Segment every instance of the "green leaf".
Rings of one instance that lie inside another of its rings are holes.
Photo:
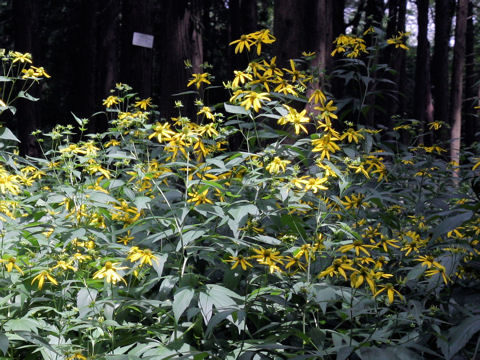
[[[244,107],[235,105],[231,105],[226,103],[224,104],[225,110],[226,112],[236,114],[247,115],[249,112]]]
[[[168,255],[167,254],[163,254],[158,256],[157,257],[157,261],[152,261],[152,265],[155,270],[157,273],[158,277],[162,277],[161,276],[163,272],[164,265],[168,257]]]
[[[443,354],[447,360],[450,359],[462,349],[464,348],[471,338],[476,332],[480,331],[480,315],[476,315],[478,316],[473,316],[466,319],[459,325],[449,329],[445,340],[439,337],[437,341],[438,345],[442,351]]]
[[[17,142],[21,142],[20,141],[12,132],[12,131],[5,127],[1,127],[0,130],[0,139],[3,140],[12,140]]]
[[[88,314],[91,310],[91,304],[94,303],[98,293],[98,291],[94,289],[86,288],[82,288],[77,294],[77,306],[79,313],[79,318],[82,318]]]
[[[181,316],[185,311],[189,305],[194,295],[194,290],[190,288],[181,288],[180,290],[175,293],[174,298],[172,305],[173,310],[176,322],[178,322]]]
[[[179,251],[181,248],[186,246],[195,240],[199,238],[205,234],[207,232],[204,230],[190,230],[192,231],[188,231],[182,235],[182,241],[179,241],[177,245],[176,251]]]
[[[198,305],[205,323],[207,326],[213,314],[213,300],[211,296],[207,293],[203,292],[202,291],[199,295]]]
[[[31,101],[38,101],[39,99],[40,98],[36,98],[29,94],[24,91],[20,91],[17,96],[21,98],[24,98]]]
[[[433,231],[432,240],[436,240],[440,236],[451,231],[460,226],[465,222],[471,219],[473,215],[473,211],[467,211],[451,217],[448,217],[439,224]]]
[[[0,349],[3,353],[5,355],[7,354],[9,345],[9,340],[7,336],[5,334],[1,333],[0,336]]]

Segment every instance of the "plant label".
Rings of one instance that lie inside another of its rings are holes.
[[[133,33],[133,38],[132,43],[133,45],[148,48],[152,48],[153,44],[154,36],[152,35],[136,32]]]

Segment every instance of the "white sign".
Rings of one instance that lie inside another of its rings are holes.
[[[134,32],[133,35],[132,45],[148,48],[153,48],[153,46],[154,36],[152,35],[142,33]]]

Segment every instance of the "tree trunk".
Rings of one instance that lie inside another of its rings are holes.
[[[146,98],[152,96],[152,84],[153,48],[148,48],[137,46],[132,44],[133,36],[134,32],[153,35],[153,17],[154,13],[152,0],[134,1],[136,0],[123,0],[122,7],[122,17],[121,32],[122,36],[120,65],[121,69],[121,81],[133,87],[133,91],[138,93],[141,98]],[[158,38],[154,38],[154,46],[160,46]]]
[[[158,102],[160,112],[162,117],[178,116],[178,112],[173,106],[175,100],[181,100],[184,105],[182,113],[193,118],[196,113],[193,101],[199,96],[195,95],[187,95],[179,97],[172,97],[172,95],[187,90],[187,83],[192,73],[204,72],[200,67],[203,61],[203,42],[200,23],[201,15],[201,4],[199,0],[188,1],[184,0],[160,2],[161,16],[157,32],[158,40],[161,46],[158,50],[158,56],[159,65],[156,82],[158,86],[157,92],[159,96]],[[185,64],[187,60],[191,62],[193,68],[185,70]]]
[[[449,47],[450,33],[454,8],[455,0],[435,0],[435,28],[434,49],[431,66],[432,91],[434,107],[434,116],[436,121],[441,121],[448,125],[449,121]]]
[[[392,46],[388,46],[383,50],[382,59],[383,63],[388,64],[393,71],[385,73],[384,76],[393,82],[393,84],[383,85],[385,97],[379,99],[379,106],[386,111],[381,118],[381,123],[388,128],[392,128],[391,117],[395,114],[402,114],[405,110],[404,98],[406,70],[406,50]],[[386,39],[391,38],[398,35],[399,32],[405,32],[406,16],[406,0],[388,0],[388,20],[386,32]]]
[[[229,29],[229,43],[241,37],[241,35],[251,33],[257,31],[257,4],[256,0],[231,0],[229,3],[229,16],[230,20]],[[233,77],[233,70],[242,70],[246,68],[248,64],[248,56],[247,52],[240,54],[235,54],[234,51],[235,47],[230,45],[229,50],[230,65],[231,63],[230,73]]]
[[[476,139],[475,135],[479,130],[477,116],[475,113],[476,99],[477,94],[475,86],[476,79],[475,66],[475,55],[474,51],[475,37],[475,31],[473,19],[473,3],[470,1],[468,9],[468,15],[466,35],[466,60],[465,71],[466,75],[465,80],[465,95],[464,108],[465,124],[464,131],[465,145],[471,145]]]
[[[427,80],[428,56],[428,40],[427,36],[428,26],[428,20],[429,0],[417,0],[417,13],[418,25],[417,48],[415,78],[414,105],[413,113],[415,119],[419,120],[421,124],[421,127],[426,128],[425,123],[427,100],[427,93],[429,90]]]
[[[38,9],[39,3],[34,0],[14,0],[13,5],[14,31],[15,51],[28,52],[32,54],[35,65],[40,66],[38,57],[39,53],[37,37],[38,31],[39,13]],[[35,140],[31,133],[40,127],[39,124],[38,107],[36,103],[21,98],[14,106],[18,107],[14,118],[16,123],[15,126],[18,131],[18,135],[20,142],[20,150],[22,154],[26,154],[32,156],[38,156],[40,152]],[[38,85],[35,85],[29,93],[37,98],[39,94]]]
[[[274,3],[274,33],[277,39],[275,46],[274,52],[277,58],[277,65],[285,66],[288,62],[290,58],[298,57],[302,51],[315,51],[310,40],[312,34],[306,31],[309,23],[315,28],[316,26],[316,16],[313,5],[311,0],[276,0]],[[319,0],[318,3],[323,3],[325,0]]]
[[[455,38],[454,54],[452,75],[451,98],[451,134],[450,153],[451,161],[455,164],[459,164],[460,158],[461,136],[462,109],[463,81],[463,73],[465,62],[465,48],[466,28],[468,12],[468,6],[469,0],[459,0],[456,19]],[[458,170],[456,170],[454,175],[458,176]]]

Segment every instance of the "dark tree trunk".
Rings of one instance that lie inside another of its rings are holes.
[[[307,32],[307,28],[309,24],[315,27],[316,22],[316,18],[311,0],[276,0],[274,4],[274,33],[277,39],[274,52],[277,57],[277,64],[286,65],[289,59],[299,56],[302,51],[315,51],[309,39],[313,34]],[[323,2],[323,0],[317,2]]]
[[[392,46],[388,46],[383,50],[382,61],[390,67],[394,71],[383,75],[394,83],[390,85],[387,85],[384,92],[387,96],[383,98],[379,99],[380,103],[379,106],[385,110],[381,120],[382,124],[388,128],[392,128],[391,116],[395,114],[402,114],[405,110],[404,98],[406,69],[406,50]],[[399,32],[405,32],[406,20],[406,10],[407,0],[388,0],[388,22],[386,32],[386,39],[391,38],[398,35]]]
[[[121,29],[122,39],[120,68],[121,66],[120,77],[121,81],[133,87],[133,91],[138,93],[140,97],[145,98],[151,96],[152,90],[152,75],[153,49],[137,46],[132,44],[133,36],[134,32],[153,35],[153,8],[152,0],[145,0],[140,2],[132,0],[124,0],[122,4],[122,18]],[[154,40],[154,46],[157,46],[158,38]]]
[[[278,59],[276,64],[285,65],[289,59],[297,57],[304,51],[316,51],[316,56],[311,64],[317,76],[317,80],[312,83],[307,90],[307,98],[316,89],[326,87],[324,74],[326,69],[330,66],[332,57],[330,55],[334,38],[334,32],[341,32],[343,29],[343,13],[342,9],[343,1],[339,2],[334,5],[335,1],[331,0],[276,0],[274,10],[274,27],[277,38],[275,53]],[[334,15],[337,22],[341,12],[341,20],[334,28]],[[313,107],[308,107],[308,112],[315,112]]]
[[[152,95],[152,77],[153,49],[137,46],[132,44],[133,36],[134,32],[153,35],[153,7],[152,0],[137,1],[131,0],[123,0],[122,6],[121,38],[122,38],[120,62],[120,81],[124,82],[132,87],[134,92],[138,93],[140,97],[146,98]],[[154,37],[154,47],[160,39]]]
[[[229,42],[239,39],[241,35],[251,33],[257,31],[257,0],[231,0],[229,3],[229,16],[230,20],[229,29]],[[234,52],[235,46],[229,46],[229,55],[231,67],[229,71],[238,70],[242,70],[246,68],[248,64],[248,55],[246,51],[242,54],[235,54]]]
[[[475,41],[475,31],[473,19],[473,3],[470,1],[468,9],[468,15],[466,35],[466,57],[465,74],[466,72],[465,81],[465,97],[464,106],[465,124],[464,131],[465,145],[471,145],[476,139],[475,135],[479,130],[477,114],[475,114],[476,99],[477,93],[475,84],[476,80],[475,63],[475,51],[474,47]]]
[[[381,26],[385,10],[385,4],[383,0],[367,0],[365,11],[366,17],[365,30],[372,26],[382,27]],[[366,116],[366,125],[370,127],[374,127],[376,123],[375,119],[376,115],[375,108],[377,105],[377,96],[373,94],[366,96],[365,105],[368,109]],[[370,33],[364,37],[367,47],[373,46],[375,39],[374,35]],[[378,85],[376,79],[377,75],[375,71],[372,75],[373,79],[373,86],[368,90],[371,92],[375,91]],[[378,57],[373,60],[372,66],[375,67],[378,63]],[[386,112],[384,111],[382,122],[386,122],[385,117]]]
[[[76,31],[73,38],[74,43],[77,44],[72,55],[71,69],[77,69],[72,73],[71,95],[70,93],[71,105],[71,111],[79,117],[88,117],[98,109],[102,99],[97,97],[97,48],[98,17],[97,15],[99,2],[92,0],[83,0],[77,4],[77,16]]]
[[[39,54],[37,35],[39,30],[38,24],[39,20],[38,2],[34,0],[14,0],[13,5],[14,33],[15,51],[32,53],[34,64],[40,65],[38,56]],[[38,111],[38,107],[36,103],[22,99],[13,105],[17,107],[17,111],[14,118],[20,142],[20,149],[21,153],[33,156],[39,156],[39,149],[34,138],[30,133],[40,127]],[[37,98],[39,94],[38,85],[35,85],[29,93]]]
[[[194,95],[175,97],[171,95],[187,90],[187,84],[192,72],[197,73],[203,72],[200,66],[203,61],[203,42],[200,23],[201,15],[201,2],[197,0],[192,1],[179,0],[159,3],[161,16],[157,33],[160,45],[158,51],[159,65],[156,83],[158,87],[157,92],[159,96],[158,100],[159,108],[162,117],[178,116],[178,110],[174,110],[174,100],[181,100],[184,105],[183,113],[193,118],[196,112],[192,102],[199,97]],[[192,69],[185,69],[184,60],[192,63]],[[194,87],[188,90],[196,90]]]
[[[434,107],[434,119],[448,124],[449,114],[449,44],[451,27],[455,1],[453,0],[435,0],[435,27],[434,50],[432,58],[431,67],[432,91]]]
[[[461,134],[462,116],[463,83],[463,74],[465,62],[465,48],[466,28],[468,12],[468,6],[469,0],[459,0],[456,19],[454,57],[453,62],[451,90],[451,109],[450,113],[451,123],[451,134],[450,153],[451,161],[458,164],[460,160]]]
[[[427,100],[429,89],[428,76],[427,78],[428,61],[429,47],[427,35],[428,27],[428,20],[429,0],[417,0],[417,15],[418,25],[417,48],[416,60],[415,77],[414,106],[413,113],[415,118],[420,121],[422,127],[425,128],[425,124],[427,104]]]
[[[97,108],[101,102],[101,99],[107,97],[110,91],[118,80],[119,69],[118,48],[118,43],[117,39],[119,32],[120,8],[120,3],[116,0],[102,1],[98,11],[98,15],[99,20],[97,24],[98,32],[94,34],[97,38],[96,42],[98,47],[97,50],[96,69],[97,71],[95,75],[96,81],[95,103],[94,108]],[[107,128],[107,123],[96,120],[90,123],[90,130],[98,132],[104,132]],[[146,79],[151,85],[151,72]],[[145,0],[142,4],[147,2]]]

